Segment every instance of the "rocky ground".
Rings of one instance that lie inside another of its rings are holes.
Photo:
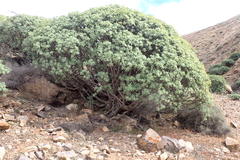
[[[149,117],[154,121],[148,125],[142,125],[143,131],[136,126],[136,121],[127,117],[116,117],[109,119],[100,112],[95,113],[88,109],[84,109],[84,105],[80,106],[73,105],[63,106],[57,108],[44,104],[39,101],[25,97],[19,91],[13,90],[8,92],[7,97],[1,97],[0,104],[0,137],[0,160],[4,154],[4,160],[37,160],[41,159],[48,160],[68,159],[75,160],[93,159],[100,160],[151,160],[164,159],[211,160],[223,159],[230,160],[236,160],[240,159],[240,150],[238,145],[236,150],[229,151],[225,146],[226,137],[220,137],[204,135],[200,133],[195,133],[188,130],[183,130],[177,127],[177,122],[172,122],[173,115],[163,115],[156,117]],[[147,131],[151,127],[161,136],[167,136],[178,140],[180,139],[191,142],[194,148],[192,152],[183,151],[171,153],[165,151],[159,152],[153,152],[147,153],[139,148],[137,139]],[[240,101],[235,101],[231,100],[225,95],[214,95],[213,96],[216,105],[220,106],[229,123],[232,127],[232,133],[227,136],[239,141],[240,137]]]

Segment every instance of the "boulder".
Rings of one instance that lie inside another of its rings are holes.
[[[150,128],[146,132],[142,137],[138,138],[137,142],[140,149],[144,150],[146,152],[155,152],[160,150],[164,148],[163,142],[161,138],[157,132]]]
[[[164,146],[164,150],[165,149],[170,152],[174,153],[178,152],[183,149],[184,149],[186,145],[185,143],[186,142],[181,139],[179,140],[165,136],[162,136],[162,141]]]
[[[228,136],[225,140],[226,147],[232,152],[238,151],[239,145],[239,141],[235,139],[229,137]]]

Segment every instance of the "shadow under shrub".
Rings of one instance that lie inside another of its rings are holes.
[[[212,106],[211,109],[211,111],[209,115],[205,121],[204,118],[204,113],[203,113],[199,110],[194,110],[187,112],[182,112],[178,114],[177,119],[180,123],[182,128],[187,129],[196,130],[194,131],[200,132],[204,134],[215,135],[221,135],[219,136],[228,135],[226,134],[230,133],[230,128],[226,123],[225,119],[222,114],[221,109],[217,106]]]
[[[223,60],[221,64],[223,65],[221,66],[225,66],[229,67],[233,66],[235,62],[233,59],[225,59],[227,60]]]
[[[232,90],[235,91],[240,90],[240,81],[235,81],[237,82],[233,82],[235,83],[231,85]]]

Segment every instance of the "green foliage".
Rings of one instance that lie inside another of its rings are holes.
[[[234,59],[232,60],[237,61],[240,57],[240,52],[235,52],[237,53],[233,53],[229,58],[230,59]]]
[[[222,67],[211,69],[209,69],[209,74],[214,75],[222,75],[227,72],[228,72],[230,68],[226,66],[220,66]]]
[[[2,22],[0,19],[0,44],[4,44],[8,46],[11,50],[17,52],[21,52],[22,50],[22,43],[24,39],[28,36],[30,32],[44,24],[46,21],[47,23],[47,19],[34,16],[24,15],[18,15],[14,16],[5,18]]]
[[[2,65],[2,60],[0,60],[0,75],[1,77],[6,74],[10,72],[10,69],[3,64]],[[7,91],[7,90],[6,86],[4,82],[0,82],[0,93],[3,93]]]
[[[231,85],[231,87],[234,91],[235,90],[239,90],[240,88],[240,81],[237,81],[235,82]]]
[[[226,91],[226,87],[225,85],[227,84],[225,78],[221,76],[217,75],[209,75],[211,82],[211,88],[210,86],[211,92],[216,93],[224,93]]]
[[[218,63],[219,64],[216,64],[212,66],[210,66],[209,70],[210,70],[222,67],[222,64]]]
[[[223,66],[225,66],[230,67],[234,65],[235,61],[232,59],[225,59],[227,60],[223,60],[221,64]]]
[[[204,113],[205,119],[210,111],[206,106],[212,105],[211,96],[209,90],[210,82],[209,78],[205,71],[203,64],[199,61],[190,44],[178,35],[173,28],[165,23],[150,16],[128,8],[116,5],[112,5],[104,7],[94,8],[82,13],[74,12],[66,16],[56,18],[51,21],[48,26],[38,28],[31,33],[24,41],[25,50],[29,53],[35,53],[30,55],[36,64],[40,64],[42,68],[52,74],[58,82],[69,88],[78,89],[84,98],[94,100],[93,106],[97,108],[110,107],[106,114],[112,116],[121,111],[130,111],[139,107],[149,102],[155,102],[161,109],[168,107],[175,111],[194,108]]]
[[[6,16],[0,15],[0,22],[3,21],[7,19]]]
[[[240,100],[240,94],[229,94],[228,97],[233,100]]]

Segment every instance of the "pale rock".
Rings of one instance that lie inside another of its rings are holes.
[[[225,139],[225,141],[226,147],[232,152],[238,151],[239,145],[239,144],[238,140],[228,137]]]
[[[63,142],[63,143],[67,141],[67,139],[65,137],[56,135],[54,136],[53,137],[53,141],[56,142]]]
[[[108,154],[110,154],[111,153],[109,147],[106,145],[101,145],[98,147],[101,151],[105,152],[104,151]]]
[[[146,155],[138,150],[136,150],[136,154],[139,156],[143,156]]]
[[[180,123],[178,121],[174,121],[173,125],[177,127],[180,127]]]
[[[37,112],[43,111],[42,110],[46,107],[42,105],[41,106],[37,106],[34,108],[38,111]]]
[[[29,119],[28,116],[18,116],[17,119],[20,123],[18,124],[22,127],[26,126],[27,123]]]
[[[78,109],[78,105],[76,104],[68,104],[66,107],[67,110],[72,111],[73,110],[77,110]]]
[[[230,120],[230,124],[233,128],[237,128],[237,124],[235,122],[231,121]]]
[[[47,106],[45,106],[44,109],[46,112],[52,109],[50,108],[52,107]]]
[[[6,130],[10,128],[10,126],[7,122],[3,121],[0,121],[0,130]]]
[[[90,153],[90,151],[88,150],[84,150],[79,153],[84,156],[88,156]]]
[[[67,139],[69,138],[69,135],[63,131],[58,131],[57,130],[56,135],[64,137]]]
[[[168,156],[167,160],[175,160],[175,157],[173,153],[168,152]]]
[[[92,149],[91,148],[91,152],[96,153],[100,153],[100,150],[96,148]]]
[[[72,149],[72,145],[70,144],[63,144],[62,147],[65,151],[71,151]]]
[[[110,148],[110,151],[113,153],[120,152],[120,149]]]
[[[30,146],[25,148],[24,147],[23,152],[34,152],[38,150],[38,147],[36,146]]]
[[[178,156],[178,159],[180,160],[184,160],[186,156],[182,153],[181,152]]]
[[[223,146],[222,149],[223,152],[226,153],[230,153],[230,150],[227,148]]]
[[[230,85],[225,84],[226,90],[227,92],[232,93],[233,93],[233,91]]]
[[[87,113],[80,115],[74,118],[78,121],[78,123],[82,124],[89,123],[90,122],[87,114],[85,114]]]
[[[103,141],[104,139],[105,138],[101,137],[100,136],[99,141]]]
[[[110,120],[110,119],[104,115],[102,114],[101,113],[100,118],[107,121],[108,123]]]
[[[168,154],[169,153],[165,152],[163,153],[159,156],[159,160],[167,160],[168,158]]]
[[[218,151],[216,152],[220,152],[222,151],[218,148],[214,148],[214,150]]]
[[[57,157],[62,158],[73,158],[79,155],[77,154],[72,150],[70,151],[60,151],[56,153]]]
[[[64,130],[60,127],[56,127],[58,128],[52,128],[45,130],[50,133],[60,131]]]
[[[105,132],[109,132],[109,129],[105,126],[101,129]]]
[[[28,156],[29,158],[34,159],[38,159],[34,152],[30,152]],[[27,156],[27,155],[26,154],[26,156]]]
[[[79,138],[83,140],[87,139],[86,138],[85,135],[81,133],[76,131],[77,130],[72,131],[71,133],[75,138]]]
[[[5,120],[8,121],[15,121],[16,119],[14,114],[5,114],[4,117],[5,115]]]
[[[51,145],[49,144],[39,144],[38,146],[39,150],[43,150],[46,151],[51,149]]]
[[[93,115],[93,110],[89,109],[83,109],[80,111],[89,115]]]
[[[32,159],[26,156],[21,154],[17,159],[18,160],[32,160]]]
[[[159,151],[156,153],[156,156],[160,156],[162,153],[163,152]]]
[[[119,122],[127,126],[127,125],[135,127],[136,125],[137,127],[137,121],[134,119],[126,115],[121,115],[118,120]]]
[[[43,160],[45,159],[44,154],[44,152],[42,151],[36,151],[34,152],[38,159]]]
[[[191,152],[195,149],[194,148],[191,142],[187,141],[186,141],[185,145],[186,143],[185,149],[186,147],[186,152],[190,153]]]
[[[6,151],[4,147],[0,147],[0,160],[5,160],[2,158],[4,158]]]
[[[182,149],[185,148],[185,144],[186,145],[183,140],[180,140],[180,141],[176,139],[165,136],[160,137],[162,138],[163,146],[164,144],[164,149],[168,150],[166,151],[174,152],[178,152]]]
[[[142,137],[138,138],[137,142],[140,149],[141,149],[147,152],[155,152],[159,150],[163,149],[164,145],[163,146],[163,142],[161,138],[157,132],[150,128],[146,132]]]

